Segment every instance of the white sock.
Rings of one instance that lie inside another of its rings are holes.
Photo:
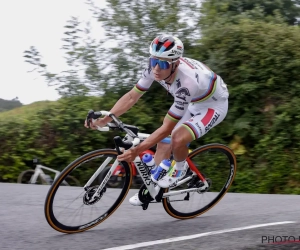
[[[184,165],[186,161],[184,160],[185,161],[176,162],[174,169],[179,170],[185,170],[185,169]]]

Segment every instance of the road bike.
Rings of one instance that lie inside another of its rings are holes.
[[[24,171],[19,174],[17,181],[17,183],[24,184],[38,184],[51,185],[56,178],[57,178],[60,173],[60,171],[45,166],[39,163],[38,159],[33,159],[33,165],[34,169],[29,169]],[[78,180],[72,176],[68,176],[62,183],[62,184],[67,186],[80,185]],[[54,173],[52,174],[47,174],[44,172],[45,170],[48,172]],[[52,175],[53,177],[50,176]]]
[[[127,133],[123,138],[119,136],[114,137],[115,149],[99,149],[85,154],[75,160],[67,166],[53,183],[47,194],[44,206],[44,211],[47,222],[54,229],[63,233],[76,233],[88,230],[100,224],[115,212],[124,200],[130,188],[132,180],[132,172],[128,162],[119,162],[116,157],[122,153],[122,149],[126,150],[136,146],[147,138],[149,134],[139,132],[139,128],[132,125],[125,124],[113,114],[107,111],[101,111],[95,112],[91,110],[87,116],[87,121],[98,118],[104,115],[111,117],[114,121],[101,128],[97,127],[99,131],[116,130]],[[150,204],[162,204],[165,211],[171,216],[178,219],[190,219],[201,215],[208,211],[222,199],[229,189],[235,177],[237,165],[235,155],[229,147],[217,143],[213,143],[196,148],[190,153],[186,160],[189,167],[185,177],[168,188],[161,188],[151,180],[150,170],[142,161],[140,155],[135,158],[134,162],[143,180],[143,184],[138,191],[139,198],[143,203],[142,207],[145,211]],[[106,185],[115,169],[120,163],[124,169],[122,185],[117,188],[110,188]],[[80,181],[80,185],[68,187],[60,185],[71,174]],[[100,182],[98,176],[107,165],[112,165],[104,178]]]

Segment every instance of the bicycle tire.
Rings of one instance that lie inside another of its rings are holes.
[[[27,174],[31,175],[30,177],[35,174],[35,170],[28,169],[30,170],[26,170],[20,173],[17,180],[17,183],[22,184],[30,184],[32,183],[26,182],[27,183],[22,182],[24,176],[28,175]],[[40,179],[41,184],[50,184],[40,175],[39,175],[37,180]],[[29,181],[30,179],[29,177]],[[34,184],[36,184],[35,182]]]
[[[117,156],[117,151],[113,149],[100,149],[88,153],[78,158],[68,165],[60,174],[53,183],[48,192],[46,198],[44,207],[44,211],[46,219],[49,225],[54,229],[60,232],[65,233],[77,233],[85,231],[90,229],[98,225],[111,216],[121,204],[124,200],[130,188],[132,180],[131,168],[129,166],[127,162],[121,162],[125,170],[125,180],[124,185],[119,196],[115,202],[105,213],[101,214],[93,221],[76,226],[71,226],[65,225],[61,223],[55,218],[53,210],[53,201],[56,193],[61,183],[68,174],[74,169],[82,163],[86,162],[87,160],[92,159],[98,156],[99,157],[102,155],[107,155],[111,156],[113,155]]]
[[[236,160],[236,158],[232,150],[228,147],[224,145],[215,143],[216,144],[210,144],[202,146],[192,151],[188,156],[191,159],[197,155],[208,150],[219,150],[226,154],[230,163],[231,169],[233,170],[233,174],[231,171],[229,174],[227,181],[224,185],[222,189],[216,198],[207,205],[195,211],[188,213],[183,213],[176,210],[169,201],[168,197],[162,199],[164,210],[171,216],[178,219],[190,219],[201,215],[208,211],[213,207],[222,199],[229,189],[235,177],[237,165]],[[165,188],[164,193],[169,192],[169,188]]]

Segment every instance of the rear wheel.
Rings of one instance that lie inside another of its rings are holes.
[[[178,195],[163,198],[163,206],[167,213],[173,217],[180,219],[186,219],[198,216],[208,211],[222,199],[230,187],[234,179],[236,171],[236,158],[231,149],[221,144],[210,144],[198,148],[191,152],[188,157],[190,158],[199,171],[205,178],[209,186],[207,190],[199,192],[185,192]],[[165,193],[175,191],[179,191],[185,189],[200,188],[203,184],[196,174],[189,170],[184,178],[192,175],[192,179],[172,189],[170,188],[165,189]]]
[[[75,233],[85,231],[99,224],[109,217],[119,206],[122,203],[128,192],[132,181],[131,169],[126,161],[120,163],[124,168],[124,173],[120,188],[111,188],[105,185],[100,192],[96,191],[102,182],[99,178],[100,173],[95,174],[98,169],[104,169],[115,161],[117,156],[116,150],[110,149],[103,149],[91,152],[77,159],[63,170],[53,183],[48,192],[44,206],[45,216],[47,221],[51,227],[60,232],[67,233]],[[69,174],[79,181],[75,186],[63,186],[63,181],[68,179]],[[94,181],[88,187],[84,187],[94,174]]]

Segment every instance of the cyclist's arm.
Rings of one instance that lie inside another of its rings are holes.
[[[144,93],[142,93],[137,92],[134,88],[128,92],[124,95],[118,100],[110,111],[110,112],[118,117],[128,111],[140,98],[143,94]],[[113,120],[109,117],[105,117],[104,120],[107,123]]]
[[[142,73],[142,76],[132,90],[127,93],[117,101],[113,108],[109,111],[118,117],[128,111],[140,98],[143,94],[147,92],[147,91],[151,86],[154,80],[153,75],[150,69],[144,69]],[[112,120],[110,117],[106,117],[103,119],[106,124]]]

